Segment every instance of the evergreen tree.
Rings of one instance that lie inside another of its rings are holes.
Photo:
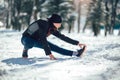
[[[68,28],[70,28],[74,25],[70,24],[71,22],[72,24],[75,19],[74,17],[76,16],[72,15],[70,14],[72,14],[74,9],[73,6],[73,1],[69,0],[22,0],[24,1],[18,0],[6,0],[6,1],[8,4],[8,10],[7,14],[8,13],[6,17],[7,19],[6,18],[7,27],[9,28],[13,27],[11,28],[17,30],[22,30],[20,29],[24,27],[21,26],[28,25],[29,25],[31,21],[30,22],[32,16],[34,20],[37,20],[38,18],[38,13],[40,14],[40,18],[47,17],[53,14],[54,13],[56,13],[62,16],[63,20],[63,25],[65,21],[66,22],[67,22],[70,27]],[[68,29],[70,30],[72,29]]]
[[[64,25],[66,21],[68,24],[69,26],[72,26],[70,25],[69,24],[70,23],[69,20],[71,21],[71,18],[74,22],[75,19],[71,17],[73,17],[73,15],[71,16],[70,16],[73,12],[74,8],[73,5],[73,1],[69,0],[50,0],[46,2],[48,4],[43,5],[44,9],[46,9],[46,11],[44,13],[48,16],[52,15],[52,14],[56,13],[62,16],[63,20],[63,25]],[[74,17],[75,17],[76,16],[74,16]],[[70,27],[69,27],[69,28],[70,28]]]
[[[91,25],[94,33],[94,36],[98,36],[98,35],[100,32],[100,24],[102,20],[102,7],[101,6],[102,2],[101,4],[102,0],[93,0],[91,11],[89,19],[91,21]]]
[[[113,34],[113,30],[116,22],[116,19],[115,19],[117,15],[116,11],[117,9],[117,5],[119,0],[111,0],[112,10],[111,17],[111,21],[110,34]]]
[[[42,18],[42,8],[43,10],[42,3],[43,5],[46,0],[33,0],[34,2],[33,15],[34,19],[37,20],[38,19],[38,15],[37,17],[38,13],[40,13],[39,17]]]
[[[29,24],[30,23],[30,19],[32,15],[33,3],[33,1],[31,0],[23,0],[25,1],[17,0],[6,0],[4,1],[8,3],[8,7],[6,8],[8,8],[6,18],[6,28],[11,28],[17,30],[19,30],[20,31],[23,24],[22,21],[23,23],[23,19],[26,19],[24,20],[25,22],[25,23]],[[26,13],[26,15],[23,15],[23,13]]]
[[[25,16],[23,15],[25,17],[25,21],[27,24],[28,26],[30,24],[31,16],[32,16],[33,6],[33,0],[25,0],[22,2],[21,9],[22,7],[21,13],[26,13],[26,15]]]
[[[117,11],[117,7],[119,0],[106,0],[104,1],[105,5],[105,22],[106,20],[105,27],[105,36],[107,36],[107,33],[112,34],[113,34],[115,24],[116,24]]]
[[[11,13],[12,11],[11,17],[12,15],[11,19],[11,23],[12,29],[19,30],[20,32],[21,28],[20,17],[21,3],[21,0],[16,0],[12,1],[12,3],[13,4],[11,8]]]

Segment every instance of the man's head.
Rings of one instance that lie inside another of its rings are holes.
[[[49,19],[53,24],[56,28],[60,28],[61,26],[62,20],[61,16],[60,16],[56,14],[52,14],[52,15]]]

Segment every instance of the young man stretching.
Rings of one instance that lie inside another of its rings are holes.
[[[86,48],[86,45],[84,44],[78,43],[80,42],[75,40],[68,38],[70,37],[67,37],[59,32],[58,29],[59,28],[61,27],[61,23],[62,21],[61,16],[60,16],[56,14],[52,14],[52,15],[49,19],[48,17],[48,21],[42,20],[40,19],[36,21],[29,25],[29,26],[25,31],[22,36],[21,41],[24,46],[23,53],[22,52],[22,57],[27,58],[28,56],[28,50],[33,47],[43,48],[47,56],[48,54],[51,60],[56,60],[56,59],[52,53],[50,52],[53,51],[54,51],[63,55],[70,56],[75,56],[80,57],[82,55]],[[79,50],[75,52],[76,51],[67,50],[57,46],[58,45],[56,45],[52,43],[47,41],[47,37],[51,34],[71,44],[80,46],[82,49]]]

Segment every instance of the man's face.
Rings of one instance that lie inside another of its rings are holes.
[[[61,27],[61,23],[53,23],[53,24],[57,29]]]

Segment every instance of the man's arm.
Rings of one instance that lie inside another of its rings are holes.
[[[41,39],[39,40],[42,45],[44,50],[47,56],[48,54],[50,58],[50,60],[56,60],[56,58],[52,55],[51,50],[47,41],[46,37],[41,37]]]
[[[62,40],[63,40],[69,43],[74,45],[78,45],[79,43],[79,41],[74,40],[62,34],[58,31],[56,29],[56,32],[55,30],[53,34],[52,32],[53,35],[61,39]]]
[[[38,32],[39,36],[39,42],[41,43],[46,55],[50,55],[49,56],[51,60],[56,60],[56,58],[52,55],[51,50],[49,46],[48,42],[46,38],[46,33],[42,31],[44,30],[40,29],[39,30],[39,34]]]

